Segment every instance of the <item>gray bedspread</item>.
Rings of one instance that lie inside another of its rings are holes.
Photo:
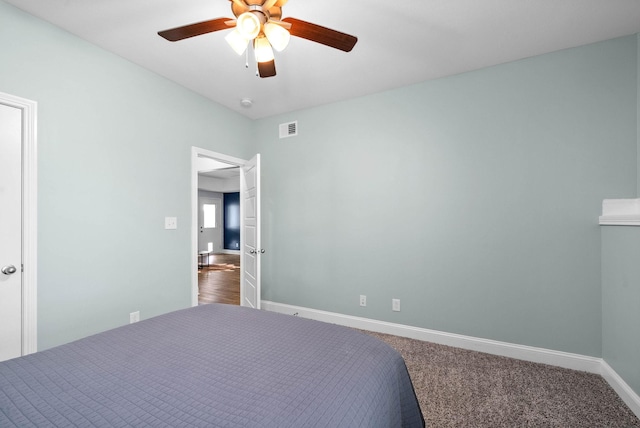
[[[178,311],[108,331],[48,350],[0,363],[0,427],[279,427],[388,427],[423,427],[424,423],[403,358],[391,347],[375,338],[348,328],[291,316],[220,304],[211,304]]]

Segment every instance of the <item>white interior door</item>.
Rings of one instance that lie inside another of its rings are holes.
[[[0,104],[0,361],[16,357],[22,355],[22,171],[22,109]]]
[[[240,178],[241,194],[241,218],[242,222],[241,239],[241,280],[240,295],[241,305],[260,309],[260,259],[262,253],[260,235],[260,155],[258,154],[243,166]]]
[[[223,238],[222,234],[223,224],[222,201],[219,198],[199,197],[199,212],[198,216],[199,226],[199,232],[198,243],[199,251],[210,251],[217,253],[222,251],[223,243]]]

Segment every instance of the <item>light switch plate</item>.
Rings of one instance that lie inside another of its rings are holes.
[[[169,230],[170,229],[177,229],[177,218],[175,217],[165,217],[165,229]]]

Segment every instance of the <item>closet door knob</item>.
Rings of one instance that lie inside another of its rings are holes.
[[[1,272],[6,275],[10,275],[14,274],[17,270],[15,266],[11,265],[7,265],[9,266],[5,266],[0,269]]]

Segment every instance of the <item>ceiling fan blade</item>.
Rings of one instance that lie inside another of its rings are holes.
[[[264,10],[268,10],[275,5],[275,3],[279,0],[265,0],[262,6]]]
[[[196,36],[213,32],[230,28],[232,27],[234,21],[229,18],[216,18],[216,19],[205,21],[171,29],[160,31],[157,34],[169,41],[173,42]]]
[[[324,27],[311,23],[294,18],[286,18],[281,21],[292,24],[289,31],[292,36],[296,36],[328,46],[347,52],[351,51],[358,40],[357,37]]]
[[[266,22],[278,25],[288,30],[291,28],[291,24],[289,23],[284,22],[280,20],[279,20],[270,19]]]
[[[275,6],[280,7],[284,6],[288,1],[289,0],[277,0],[275,4]]]
[[[245,12],[249,10],[249,5],[247,4],[242,0],[228,0],[234,5],[231,5],[231,9],[234,13],[238,13],[238,15]]]
[[[229,0],[241,9],[249,10],[249,5],[248,5],[242,0]]]
[[[272,61],[264,62],[257,62],[259,74],[261,78],[271,77],[276,75],[275,60],[270,60]]]

